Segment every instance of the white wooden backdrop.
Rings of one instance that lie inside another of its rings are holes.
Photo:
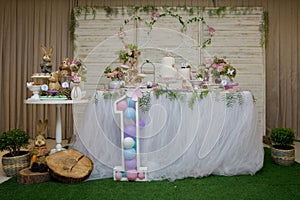
[[[226,15],[222,16],[209,16],[205,11],[198,14],[199,16],[203,16],[206,22],[216,30],[211,45],[204,49],[194,48],[194,46],[202,43],[208,36],[207,27],[203,26],[201,22],[192,23],[187,26],[187,31],[183,33],[180,32],[181,25],[176,18],[170,16],[159,19],[154,26],[152,31],[148,34],[149,29],[142,20],[138,23],[132,22],[128,23],[124,28],[126,35],[125,41],[128,43],[136,43],[142,52],[138,65],[140,67],[147,58],[158,67],[165,52],[171,52],[175,57],[177,66],[180,66],[180,62],[187,61],[195,67],[205,63],[205,60],[214,56],[223,57],[225,56],[232,65],[237,68],[237,76],[234,81],[239,82],[239,88],[251,91],[256,99],[256,106],[258,113],[259,124],[258,129],[258,133],[265,134],[265,57],[264,48],[260,45],[261,33],[259,29],[262,22],[263,9],[258,7],[253,9],[246,14],[235,14],[228,11]],[[103,75],[105,67],[120,64],[118,60],[118,53],[123,45],[118,36],[118,33],[125,20],[130,18],[126,13],[122,15],[122,8],[119,8],[119,14],[108,17],[106,11],[100,8],[96,10],[95,15],[83,13],[76,18],[78,25],[75,31],[76,36],[74,53],[75,57],[82,59],[88,68],[87,81],[84,86],[88,96],[92,95],[96,89],[103,87],[108,81]],[[75,125],[77,126],[76,120],[81,121],[81,112],[83,108],[76,106],[74,110],[75,116]],[[137,14],[144,20],[149,20],[151,13],[142,12]],[[192,18],[185,10],[176,12],[185,19]]]

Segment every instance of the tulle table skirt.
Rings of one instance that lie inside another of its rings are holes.
[[[174,180],[189,177],[204,177],[212,174],[228,176],[244,174],[252,175],[262,168],[264,156],[262,137],[262,133],[257,132],[257,114],[251,93],[247,91],[232,96],[225,92],[215,93],[211,92],[203,98],[197,98],[191,106],[191,100],[193,93],[185,93],[183,98],[172,100],[165,95],[161,95],[157,98],[151,92],[150,110],[145,112],[139,111],[139,118],[145,123],[145,127],[140,130],[140,166],[147,167],[148,180]],[[90,102],[85,112],[80,130],[76,134],[70,148],[75,148],[91,158],[94,164],[94,168],[88,180],[113,177],[113,168],[122,164],[122,158],[120,124],[120,116],[114,112],[114,98],[104,98],[103,92],[98,91]]]

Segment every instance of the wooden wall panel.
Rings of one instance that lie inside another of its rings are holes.
[[[296,131],[298,140],[300,140],[300,117],[298,113],[300,113],[300,85],[298,78],[300,75],[299,64],[300,52],[299,48],[300,44],[299,38],[300,26],[300,15],[298,14],[300,10],[300,2],[297,0],[236,0],[214,0],[217,6],[226,6],[230,7],[245,6],[253,7],[262,6],[268,14],[269,22],[268,44],[266,48],[266,123],[267,131],[270,131],[273,127],[284,126],[288,126],[292,128]],[[185,6],[213,6],[212,0],[168,0],[168,5],[170,1],[174,7],[182,4],[183,1]],[[79,6],[91,5],[91,1],[96,5],[104,6],[124,4],[122,0],[112,1],[105,1],[79,0],[78,3]],[[149,5],[156,5],[159,0],[140,0],[144,6]]]
[[[250,90],[257,100],[256,105],[259,117],[259,124],[258,131],[263,134],[265,130],[265,73],[264,50],[260,44],[260,36],[259,27],[261,23],[262,13],[262,8],[257,8],[249,14],[245,15],[238,15],[228,12],[224,17],[210,16],[205,12],[199,14],[205,18],[208,24],[216,29],[216,33],[212,40],[212,45],[202,50],[192,48],[208,37],[207,27],[202,25],[202,23],[195,23],[187,26],[188,30],[184,35],[179,31],[181,27],[176,18],[169,16],[165,17],[158,20],[149,36],[141,30],[137,30],[137,36],[133,24],[125,26],[129,32],[126,34],[132,36],[131,41],[136,41],[142,52],[138,65],[140,67],[143,62],[148,59],[155,64],[158,70],[162,58],[165,52],[170,52],[175,56],[177,68],[183,61],[188,61],[192,66],[196,67],[205,63],[207,59],[216,56],[221,57],[225,57],[238,69],[238,74],[236,79],[240,84],[240,88]],[[75,42],[77,48],[76,57],[83,59],[88,67],[88,80],[85,87],[89,95],[93,94],[97,88],[107,85],[108,79],[103,76],[103,72],[106,66],[113,65],[120,65],[118,58],[117,52],[122,48],[122,44],[116,35],[124,21],[124,16],[120,15],[114,16],[107,18],[103,9],[97,10],[95,19],[89,14],[85,19],[84,14],[78,17],[79,26],[76,30],[77,38]],[[178,13],[184,20],[190,18],[189,14],[185,11],[178,11]],[[150,14],[146,13],[137,14],[145,20],[150,18]],[[146,28],[143,22],[137,24],[139,28]]]

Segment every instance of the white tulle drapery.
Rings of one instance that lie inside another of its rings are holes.
[[[240,100],[226,98],[226,92],[217,93],[211,92],[205,98],[196,100],[192,107],[188,105],[193,93],[185,93],[184,98],[171,100],[166,95],[162,95],[157,98],[151,93],[150,111],[146,112],[140,111],[140,119],[145,122],[145,127],[140,130],[140,158],[142,167],[148,167],[148,180],[174,180],[189,177],[204,177],[212,174],[228,176],[242,174],[254,174],[262,168],[264,155],[262,140],[262,133],[257,133],[257,116],[251,92],[241,92]],[[87,107],[83,123],[71,146],[89,156],[94,161],[94,168],[89,180],[113,177],[113,167],[121,165],[121,149],[120,116],[114,113],[113,105],[115,100],[111,98],[103,98],[103,92],[97,91],[94,98]]]

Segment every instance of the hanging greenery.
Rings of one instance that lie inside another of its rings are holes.
[[[143,21],[150,27],[150,31],[159,18],[160,17],[171,16],[178,20],[182,27],[180,31],[186,31],[186,25],[191,23],[200,22],[203,24],[208,26],[203,18],[198,16],[205,12],[209,16],[214,16],[223,17],[228,14],[243,15],[250,14],[258,8],[254,7],[225,7],[225,6],[209,8],[205,7],[170,7],[140,6],[142,7],[137,6],[133,7],[121,7],[121,15],[124,16],[127,14],[129,18],[124,20],[123,26],[127,24],[131,21]],[[117,16],[119,13],[120,8],[116,7],[106,7],[96,6],[90,7],[87,6],[83,7],[75,7],[71,14],[70,33],[70,37],[73,42],[76,39],[75,30],[78,25],[76,19],[76,18],[82,14],[84,14],[85,20],[90,13],[93,17],[95,20],[97,10],[103,9],[106,13],[106,17]],[[261,38],[261,46],[263,47],[267,44],[268,22],[268,16],[267,11],[263,13],[262,21],[260,26]],[[152,13],[152,19],[149,21],[142,19],[137,13]],[[176,12],[180,11],[178,10],[187,12],[189,16],[198,15],[185,20]],[[211,43],[211,33],[210,37],[202,43],[199,47],[204,48]],[[153,17],[153,13],[158,12],[159,8],[164,11]]]
[[[261,46],[264,47],[267,45],[268,41],[269,24],[269,19],[268,14],[267,12],[263,12],[263,14],[261,22],[259,29],[261,34]]]

